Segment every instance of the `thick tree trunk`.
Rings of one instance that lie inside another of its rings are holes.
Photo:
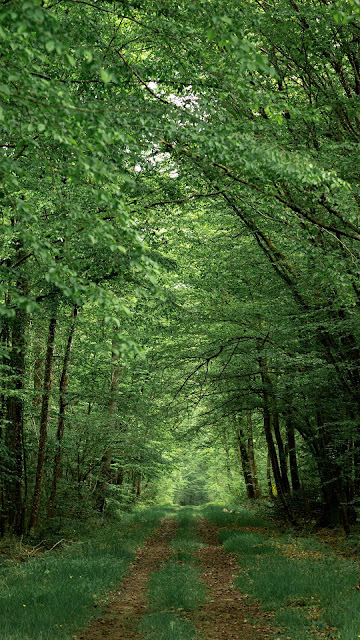
[[[57,320],[55,314],[51,318],[49,324],[44,373],[43,393],[40,423],[40,430],[38,448],[37,466],[34,491],[33,496],[32,505],[29,522],[29,532],[33,534],[37,526],[40,503],[46,451],[47,435],[51,393],[53,386],[53,361],[54,353],[56,324]]]
[[[248,498],[253,500],[255,497],[254,487],[252,481],[250,464],[248,452],[246,445],[245,436],[243,430],[241,426],[237,425],[236,430],[236,436],[238,444],[244,479],[245,484]]]
[[[72,320],[69,331],[68,338],[65,350],[59,388],[60,393],[59,398],[59,409],[58,424],[56,438],[56,450],[54,460],[53,475],[51,492],[48,507],[48,517],[50,518],[54,516],[55,503],[58,481],[62,475],[62,444],[64,433],[67,406],[68,402],[67,398],[69,381],[69,377],[70,359],[73,339],[78,311],[76,304],[72,313]]]
[[[6,456],[6,461],[4,467],[5,471],[3,487],[4,500],[3,529],[9,529],[18,535],[22,535],[24,531],[24,515],[23,492],[24,471],[23,460],[23,422],[24,410],[22,393],[24,388],[25,368],[26,338],[27,314],[22,310],[16,309],[14,318],[10,325],[11,343],[7,364],[9,372],[10,381],[9,386],[13,393],[7,396],[5,400],[5,416],[6,424],[4,441]],[[18,283],[19,291],[26,293],[27,285],[25,279],[21,278]]]

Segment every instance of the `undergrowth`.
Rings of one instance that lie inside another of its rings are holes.
[[[224,506],[209,504],[203,507],[201,511],[204,518],[206,518],[218,526],[225,527],[231,526],[234,527],[262,527],[271,528],[272,526],[263,516],[257,513],[241,507],[239,507],[233,510],[229,510]]]
[[[7,563],[0,567],[0,604],[1,640],[63,640],[69,638],[76,628],[82,628],[95,611],[94,606],[114,585],[124,577],[135,554],[135,550],[155,528],[165,513],[162,508],[152,508],[124,515],[119,521],[93,530],[91,538],[74,543],[66,549],[43,553],[41,556],[20,565],[11,566]]]

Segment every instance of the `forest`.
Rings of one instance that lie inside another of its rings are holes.
[[[321,536],[338,537],[346,549],[359,549],[360,473],[360,196],[359,184],[360,0],[0,0],[0,200],[0,557],[12,565],[20,547],[32,572],[37,572],[37,550],[70,553],[91,532],[126,527],[135,551],[159,527],[165,526],[164,540],[176,520],[179,539],[177,554],[188,552],[196,514],[203,513],[213,527],[244,527],[242,542],[222,533],[225,551],[236,554],[239,546],[268,549],[257,528],[278,526],[282,532],[306,532],[317,546]],[[315,631],[283,615],[272,629],[225,632],[203,638],[339,638],[349,640],[360,636],[359,601],[343,620],[311,618]],[[129,631],[106,638],[196,639],[196,632],[171,617],[172,603],[155,629],[151,620],[138,637]],[[9,640],[104,637],[93,633],[76,637],[70,622],[51,622],[31,636],[28,625],[14,630],[14,617],[0,637]],[[359,574],[352,581],[348,603],[359,596]],[[178,564],[174,581],[189,567]],[[213,544],[215,528],[202,533]],[[92,613],[75,623],[82,629]],[[0,567],[0,612],[2,608],[2,571]]]

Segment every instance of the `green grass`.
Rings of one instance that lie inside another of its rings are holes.
[[[145,616],[142,621],[139,630],[144,636],[146,640],[198,640],[198,636],[195,628],[191,623],[184,619],[180,618],[169,612],[163,612],[159,613],[155,613]]]
[[[218,526],[223,527],[233,526],[242,527],[257,526],[269,528],[272,527],[266,519],[260,515],[248,509],[240,507],[236,508],[233,513],[223,511],[223,509],[228,507],[221,505],[214,505],[210,504],[204,506],[202,509],[202,516]]]
[[[204,546],[204,544],[196,533],[196,525],[195,521],[196,509],[193,507],[185,507],[176,514],[176,518],[178,522],[178,528],[175,536],[169,546],[178,552],[183,552],[189,554],[193,554],[200,548]]]
[[[343,640],[350,640],[359,636],[360,632],[360,601],[359,592],[352,588],[359,582],[359,564],[331,555],[323,560],[289,558],[276,553],[271,556],[265,556],[261,558],[261,564],[247,561],[247,571],[240,574],[236,582],[237,586],[261,600],[265,607],[278,611],[288,608],[294,609],[297,613],[287,613],[290,618],[286,619],[286,611],[277,616],[278,622],[295,625],[297,615],[300,620],[299,624],[304,628],[304,616],[299,613],[299,608],[310,615],[312,607],[317,607],[320,612],[320,618],[318,622],[313,622],[313,627],[322,632],[325,622],[339,630],[339,637]],[[294,620],[290,620],[291,615],[295,616]],[[294,632],[293,625],[289,631]]]
[[[199,580],[200,573],[195,567],[169,562],[163,569],[153,572],[148,583],[148,594],[152,609],[159,611],[172,610],[182,610],[191,611],[197,609],[206,599],[206,587]]]
[[[199,540],[195,539],[191,539],[191,537],[184,536],[181,531],[180,534],[176,536],[176,538],[170,543],[170,547],[174,549],[174,550],[187,552],[189,555],[195,552],[201,547],[205,546],[204,543]]]
[[[223,545],[227,552],[232,553],[232,552],[244,554],[253,554],[258,555],[266,553],[271,553],[271,549],[268,536],[255,533],[250,533],[246,531],[238,531],[226,530],[219,533],[219,539],[223,541]]]
[[[175,548],[175,550],[172,555],[171,558],[173,562],[178,562],[184,564],[189,563],[193,564],[199,562],[198,560],[194,558],[193,554],[188,552],[181,549],[177,550]]]
[[[275,612],[275,619],[280,628],[274,637],[283,639],[302,640],[309,637],[314,632],[325,638],[338,638],[342,640],[356,640],[360,635],[360,592],[354,588],[360,581],[360,563],[337,555],[320,541],[309,537],[295,537],[291,534],[279,535],[265,535],[244,530],[234,530],[234,524],[245,527],[254,526],[254,514],[250,513],[247,519],[246,513],[236,514],[223,513],[221,507],[212,506],[204,509],[210,519],[220,526],[228,525],[218,534],[227,551],[238,554],[241,571],[236,580],[236,585],[244,592],[259,600],[261,607]],[[229,521],[228,515],[233,516],[233,521]]]
[[[175,516],[178,522],[178,527],[174,539],[170,544],[174,551],[169,562],[160,570],[153,572],[148,583],[149,614],[144,617],[139,628],[142,635],[146,640],[185,640],[199,640],[195,627],[187,620],[175,615],[175,612],[192,611],[200,607],[206,598],[206,587],[199,581],[200,571],[189,563],[194,564],[193,552],[203,545],[196,535],[196,524],[194,520],[195,511],[194,507],[186,507],[179,510]]]
[[[118,523],[94,529],[91,539],[75,543],[63,551],[45,552],[42,556],[21,565],[5,565],[0,568],[0,600],[1,640],[64,640],[70,637],[76,628],[81,628],[95,612],[93,604],[126,575],[136,549],[158,524],[164,513],[162,509],[154,508],[125,515]]]

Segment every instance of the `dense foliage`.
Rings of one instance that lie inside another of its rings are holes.
[[[0,282],[1,310],[1,496],[0,531],[21,534],[45,526],[62,527],[65,519],[130,505],[139,498],[197,503],[224,496],[277,497],[290,520],[296,522],[297,512],[316,513],[321,524],[342,523],[346,531],[356,521],[360,495],[360,463],[359,206],[358,167],[360,68],[360,10],[357,0],[281,0],[275,4],[265,0],[172,2],[4,0],[0,13],[2,46],[0,96],[2,207]]]

